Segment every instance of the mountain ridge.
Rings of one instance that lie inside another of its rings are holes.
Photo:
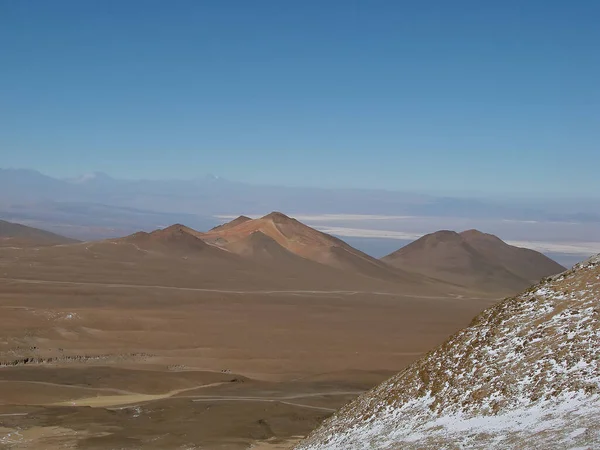
[[[530,199],[527,207],[517,207],[509,202],[491,204],[481,200],[372,189],[334,189],[256,185],[219,179],[217,184],[209,177],[182,180],[146,179],[125,179],[114,177],[109,173],[105,183],[75,183],[52,177],[34,170],[0,168],[0,186],[4,191],[4,198],[7,203],[23,207],[37,201],[101,203],[117,207],[132,207],[166,213],[195,213],[203,211],[210,215],[230,215],[242,210],[252,212],[286,208],[293,202],[295,208],[318,214],[342,213],[354,214],[359,210],[366,214],[399,214],[429,217],[455,217],[458,213],[461,217],[530,220],[539,220],[600,222],[600,215],[588,213],[597,210],[598,201],[585,202],[577,212],[563,213],[560,208],[547,212],[537,202]],[[28,213],[32,214],[36,211],[30,209]],[[150,222],[143,226],[152,226]]]

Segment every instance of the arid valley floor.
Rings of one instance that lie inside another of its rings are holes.
[[[4,278],[0,282],[3,325],[0,338],[2,362],[8,365],[29,357],[30,363],[0,368],[0,441],[9,448],[90,448],[246,448],[257,442],[282,441],[304,435],[342,404],[394,373],[462,327],[491,300],[444,298],[417,298],[396,293],[392,295],[340,293],[279,292],[271,293],[223,293],[153,287],[122,287],[97,280],[92,284],[75,284]],[[79,278],[66,273],[65,279]]]
[[[199,242],[182,227],[110,241],[49,246],[4,246],[0,249],[0,443],[2,448],[177,449],[208,449],[289,448],[345,403],[393,375],[467,325],[475,315],[501,298],[500,294],[484,294],[399,271],[392,274],[388,267],[359,253],[331,253],[353,270],[344,270],[296,256],[262,234],[250,234],[251,246],[244,246],[244,258]],[[283,230],[292,242],[330,239],[294,224],[296,235],[284,224],[267,221],[258,224],[266,230]]]
[[[63,443],[90,448],[249,448],[249,444],[267,440],[283,440],[306,434],[335,409],[397,371],[462,327],[491,300],[443,298],[433,299],[398,295],[297,293],[243,294],[196,292],[191,290],[23,282],[5,279],[0,282],[3,325],[1,337],[3,363],[9,364],[27,354],[33,362],[0,369],[0,437],[2,444],[16,448],[64,448]],[[41,363],[51,357],[52,364]]]

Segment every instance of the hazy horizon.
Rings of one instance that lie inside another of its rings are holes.
[[[66,180],[53,178],[32,170],[0,170],[0,185],[4,193],[0,206],[0,217],[6,219],[50,230],[66,236],[86,240],[121,236],[142,230],[149,231],[180,222],[201,231],[243,214],[256,218],[277,209],[319,230],[339,237],[371,256],[382,257],[426,234],[443,229],[462,231],[473,228],[496,235],[512,245],[530,248],[544,253],[567,266],[600,252],[600,217],[597,213],[600,199],[539,199],[522,197],[518,200],[490,196],[472,197],[367,189],[341,189],[290,187],[245,183],[204,174],[190,180],[121,180],[106,175],[86,176]]]
[[[192,177],[140,177],[114,176],[110,173],[98,170],[91,170],[75,174],[74,176],[60,176],[52,172],[32,167],[0,167],[0,170],[15,171],[27,171],[36,172],[44,176],[58,180],[73,183],[82,183],[99,179],[111,179],[116,181],[133,182],[190,182],[206,180],[221,181],[264,187],[278,187],[352,191],[350,190],[369,191],[379,191],[406,194],[429,196],[446,196],[460,198],[499,200],[511,200],[518,204],[524,201],[545,201],[553,200],[557,202],[573,200],[591,201],[600,200],[600,191],[595,191],[573,194],[557,191],[547,191],[543,193],[527,192],[511,193],[510,191],[504,192],[487,193],[475,190],[459,191],[452,191],[441,187],[437,189],[400,189],[369,187],[356,187],[343,185],[335,187],[327,187],[300,182],[296,184],[276,183],[267,180],[250,182],[224,177],[218,173],[202,172]]]

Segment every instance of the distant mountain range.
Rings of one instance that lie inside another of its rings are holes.
[[[600,201],[587,205],[579,211],[572,211],[562,204],[562,209],[569,212],[552,211],[549,205],[537,206],[522,202],[445,197],[393,191],[358,189],[331,189],[253,185],[231,181],[212,175],[201,176],[191,180],[127,180],[115,179],[104,173],[93,173],[66,180],[53,178],[32,170],[20,169],[0,169],[0,207],[5,209],[15,205],[50,204],[63,203],[78,205],[93,204],[121,208],[132,208],[145,212],[189,214],[204,216],[233,214],[237,212],[260,213],[264,211],[289,209],[291,204],[295,210],[316,213],[345,213],[411,215],[424,216],[459,216],[530,220],[571,220],[600,222],[600,215],[593,212],[592,204],[600,207]]]
[[[262,270],[261,277],[278,276],[285,278],[335,280],[338,286],[353,284],[357,278],[344,280],[345,274],[402,286],[406,290],[429,290],[443,293],[473,291],[491,295],[507,292],[513,292],[543,277],[563,271],[563,267],[538,252],[509,246],[495,236],[472,230],[459,234],[447,230],[426,236],[380,260],[361,252],[340,239],[314,229],[279,212],[274,212],[255,220],[242,216],[204,232],[179,224],[148,232],[140,231],[121,238],[93,242],[84,247],[78,246],[85,253],[92,247],[107,248],[98,254],[121,252],[137,258],[143,254],[152,254],[156,258],[155,265],[160,266],[160,258],[166,257],[162,264],[172,267],[172,258],[194,261],[199,264],[218,264],[224,271],[232,274],[251,263],[245,270],[251,274]],[[75,241],[44,231],[8,222],[0,222],[0,241],[27,247],[74,243]],[[74,250],[65,247],[65,258]]]

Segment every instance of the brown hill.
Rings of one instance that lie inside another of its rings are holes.
[[[543,277],[561,272],[567,269],[540,253],[533,250],[510,246],[497,237],[474,230],[459,233],[444,230],[427,235],[383,258],[382,260],[397,268],[418,273],[450,283],[475,289],[514,292],[525,288]]]
[[[420,277],[405,273],[401,270],[396,270],[385,263],[374,258],[352,247],[341,240],[307,226],[298,221],[279,212],[273,212],[259,219],[238,221],[237,225],[226,226],[204,233],[199,237],[207,242],[241,254],[248,253],[246,240],[255,233],[260,232],[254,239],[264,241],[266,236],[284,249],[293,254],[302,258],[342,270],[357,272],[370,277],[410,282],[424,282]],[[251,240],[251,247],[255,247],[258,243]],[[274,243],[269,243],[272,251]]]
[[[0,220],[0,247],[9,247],[48,246],[74,243],[78,241],[43,230],[26,226],[21,224]]]
[[[221,256],[226,255],[226,251],[208,244],[198,237],[202,234],[195,230],[180,224],[175,224],[166,228],[153,231],[149,233],[145,232],[138,232],[120,239],[113,240],[114,243],[120,241],[132,244],[145,250],[150,250],[166,252],[172,251],[197,254],[199,251],[212,253],[217,256]]]

